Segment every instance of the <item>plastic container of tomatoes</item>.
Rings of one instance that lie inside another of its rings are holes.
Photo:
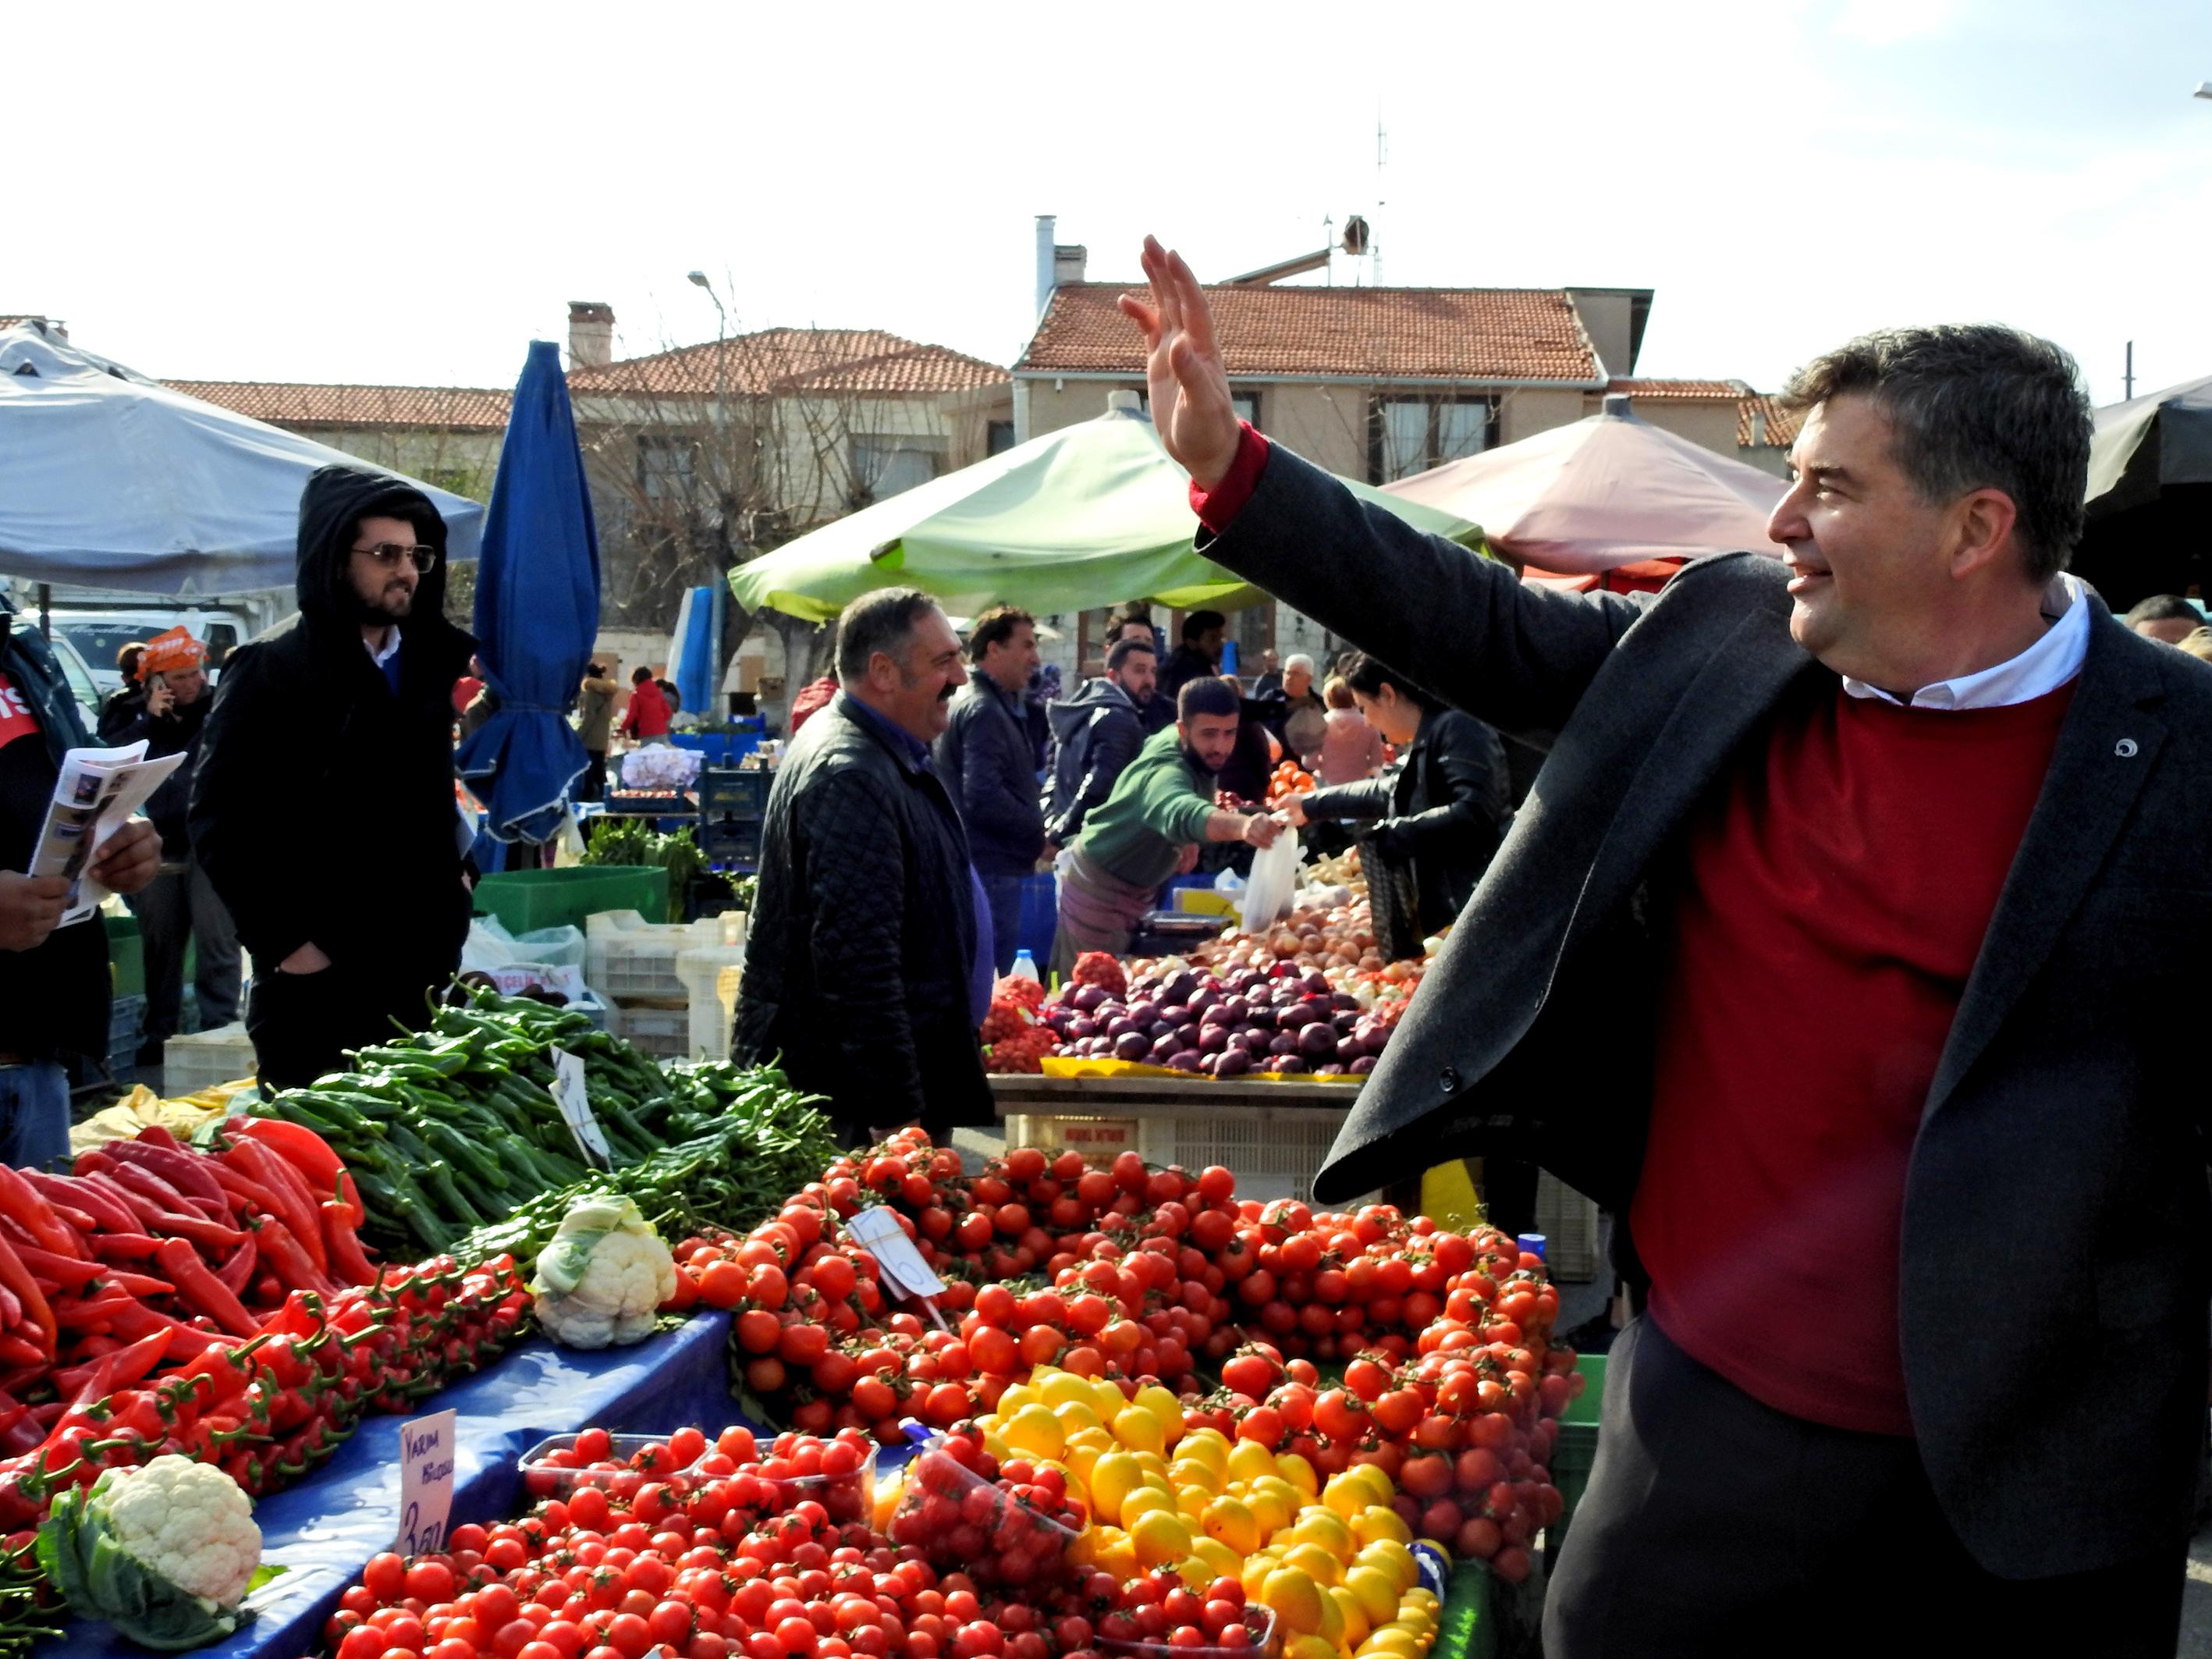
[[[1168,1638],[1119,1640],[1095,1635],[1091,1645],[1104,1655],[1115,1656],[1115,1659],[1275,1659],[1280,1651],[1281,1623],[1272,1609],[1255,1602],[1248,1604],[1243,1610],[1244,1629],[1258,1628],[1253,1640],[1242,1645],[1176,1646]]]
[[[964,1570],[980,1587],[1010,1591],[1059,1583],[1070,1571],[1070,1555],[1082,1529],[1079,1520],[1070,1525],[1038,1504],[1024,1501],[1000,1480],[988,1480],[962,1464],[933,1440],[923,1447],[908,1467],[903,1492],[891,1518],[890,1534],[896,1544],[917,1546],[939,1571]]]
[[[603,1434],[607,1447],[604,1456],[588,1460],[579,1450],[579,1443],[602,1431],[588,1431],[550,1436],[526,1451],[517,1462],[525,1492],[533,1499],[564,1498],[580,1486],[600,1486],[617,1498],[628,1498],[648,1482],[664,1482],[676,1497],[688,1494],[699,1482],[698,1459],[681,1468],[674,1468],[666,1437],[639,1434]]]
[[[819,1474],[767,1478],[776,1492],[776,1513],[786,1512],[800,1503],[811,1500],[820,1504],[833,1523],[840,1525],[872,1520],[878,1468],[878,1452],[873,1447],[866,1452],[857,1469],[841,1474]]]

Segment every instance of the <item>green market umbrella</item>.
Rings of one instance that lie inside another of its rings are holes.
[[[1084,610],[1139,597],[1181,610],[1258,602],[1261,593],[1194,551],[1187,475],[1164,452],[1145,415],[1115,409],[1097,418],[1053,432],[838,520],[732,570],[729,580],[738,603],[750,612],[770,607],[811,622],[832,621],[851,600],[874,588],[911,585],[969,615],[993,602],[1017,605],[1041,615]],[[1354,493],[1419,527],[1480,550],[1481,529],[1462,518],[1346,481]]]

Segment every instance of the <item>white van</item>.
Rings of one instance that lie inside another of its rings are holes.
[[[118,690],[122,683],[116,657],[125,645],[139,642],[180,624],[187,628],[207,648],[206,669],[210,684],[217,678],[222,660],[233,648],[251,636],[250,625],[234,611],[200,608],[104,610],[67,608],[57,605],[49,612],[52,635],[67,640],[88,665],[96,686],[104,696]]]

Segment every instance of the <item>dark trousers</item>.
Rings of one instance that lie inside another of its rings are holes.
[[[184,960],[188,942],[198,937],[196,980],[201,1028],[212,1030],[237,1019],[241,957],[231,917],[196,860],[175,867],[167,866],[137,898],[134,906],[143,939],[148,1006],[144,1036],[148,1042],[159,1042],[179,1033]]]
[[[606,750],[594,751],[586,750],[587,766],[580,782],[575,799],[583,802],[599,802],[605,799],[606,785]]]
[[[1002,975],[1011,969],[1018,944],[1024,877],[987,874],[978,871],[978,877],[991,911],[993,960],[996,972]],[[1044,971],[1043,964],[1039,964],[1040,975]]]
[[[386,1042],[397,1035],[393,1018],[417,1030],[429,1020],[428,991],[451,979],[455,964],[405,966],[386,963],[349,966],[342,962],[314,974],[300,975],[258,967],[249,992],[246,1024],[255,1048],[258,1079],[264,1092],[307,1085],[326,1072],[344,1068],[343,1051]]]
[[[1735,1656],[2050,1654],[2172,1659],[2179,1635],[2187,1540],[2154,1558],[2059,1578],[2001,1580],[1974,1563],[1941,1513],[1912,1441],[1828,1428],[1769,1409],[1685,1354],[1645,1316],[1623,1331],[1610,1352],[1597,1458],[1551,1583],[1543,1625],[1547,1659],[1734,1659]]]

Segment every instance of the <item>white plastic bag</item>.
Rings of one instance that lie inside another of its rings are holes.
[[[1241,926],[1246,933],[1255,933],[1269,927],[1290,909],[1295,891],[1299,857],[1299,840],[1296,830],[1285,824],[1273,843],[1255,854],[1242,902]]]

